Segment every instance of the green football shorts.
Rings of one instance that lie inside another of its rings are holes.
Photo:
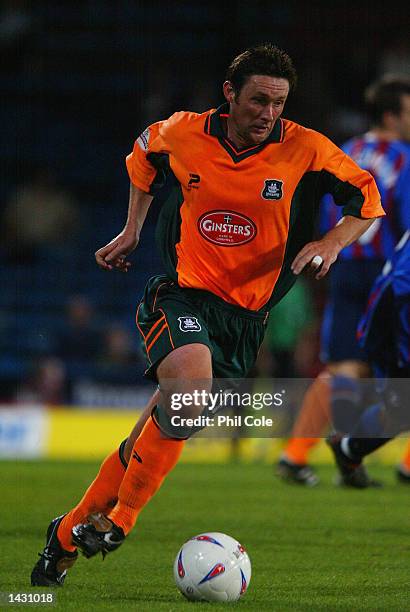
[[[150,278],[146,286],[143,297],[137,309],[136,322],[142,337],[148,365],[145,375],[156,381],[156,370],[162,359],[174,349],[187,344],[200,343],[209,347],[212,357],[213,375],[217,378],[244,378],[254,364],[264,336],[269,313],[252,311],[227,303],[217,296],[207,291],[179,287],[177,283],[162,275]]]

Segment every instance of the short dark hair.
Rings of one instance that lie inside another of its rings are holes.
[[[396,115],[400,114],[402,107],[401,99],[402,95],[410,94],[410,79],[404,75],[387,74],[377,81],[371,84],[365,91],[365,101],[366,109],[372,122],[376,125],[381,125],[383,120],[383,116],[385,112],[390,112]]]
[[[295,88],[297,79],[297,74],[293,64],[292,60],[287,53],[271,43],[268,43],[249,48],[233,59],[226,73],[226,80],[230,81],[236,93],[239,94],[248,77],[255,75],[264,75],[287,79],[291,90]]]

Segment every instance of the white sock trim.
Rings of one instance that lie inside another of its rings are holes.
[[[342,438],[341,443],[341,449],[342,451],[348,458],[353,459],[351,453],[349,445],[349,437],[346,436]]]

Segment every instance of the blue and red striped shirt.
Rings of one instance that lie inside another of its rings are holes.
[[[368,171],[373,175],[380,193],[382,205],[386,213],[385,217],[376,219],[371,227],[354,243],[341,251],[338,259],[370,259],[385,260],[391,256],[395,246],[404,231],[410,228],[410,145],[397,141],[390,141],[382,140],[376,136],[371,131],[361,136],[351,139],[342,146],[343,151],[347,154],[362,168]],[[329,231],[341,217],[340,207],[334,205],[332,196],[328,195],[322,200],[321,211],[320,228],[322,233]]]

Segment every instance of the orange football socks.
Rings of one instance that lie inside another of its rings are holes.
[[[89,515],[96,512],[106,513],[115,506],[118,498],[118,493],[120,486],[125,474],[126,466],[125,461],[120,457],[124,443],[104,460],[96,477],[85,493],[83,497],[77,506],[65,515],[58,528],[57,537],[62,547],[66,550],[72,552],[77,549],[72,545],[71,534],[71,529],[76,525],[80,523],[84,523]]]
[[[165,438],[151,417],[147,421],[139,437],[135,442],[127,470],[118,492],[118,502],[107,518],[111,520],[127,534],[133,527],[141,510],[145,506],[161,485],[165,477],[177,463],[185,443],[185,440]]]
[[[401,464],[403,468],[405,468],[406,471],[410,473],[410,442],[408,442],[405,453],[402,459]]]
[[[330,375],[325,371],[320,374],[314,381],[305,394],[301,409],[296,422],[293,428],[292,435],[283,452],[283,456],[294,464],[303,465],[307,464],[309,451],[317,444],[330,421]]]

